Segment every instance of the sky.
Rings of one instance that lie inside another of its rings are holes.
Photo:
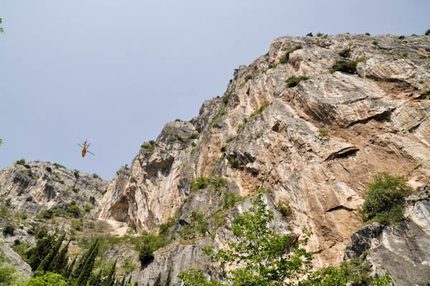
[[[300,1],[280,0],[191,0],[177,1],[113,0],[69,1],[47,0],[0,0],[0,16],[5,34],[0,34],[0,137],[3,141],[0,151],[0,170],[21,159],[57,163],[70,169],[97,175],[110,181],[120,167],[130,163],[137,154],[143,142],[156,139],[165,124],[176,119],[187,121],[197,116],[204,100],[223,95],[235,69],[240,65],[247,65],[268,51],[272,40],[284,36],[305,36],[308,32],[331,34],[347,33],[360,34],[367,32],[371,34],[422,35],[430,26],[430,0],[304,0]],[[79,144],[86,140],[92,144],[89,148],[94,154],[82,158]]]

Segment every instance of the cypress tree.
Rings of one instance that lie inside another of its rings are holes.
[[[67,266],[67,257],[68,249],[70,242],[70,240],[69,240],[66,245],[66,246],[62,248],[60,252],[55,256],[53,261],[51,271],[55,273],[59,273],[60,274],[65,275],[66,270]]]
[[[98,253],[98,248],[99,244],[98,243],[98,239],[96,239],[96,240],[90,249],[89,254],[86,258],[86,259],[81,270],[77,281],[79,286],[80,285],[86,285],[88,280],[89,280],[94,266],[94,262],[96,257]]]
[[[42,261],[49,253],[52,249],[53,242],[55,241],[55,237],[51,235],[47,235],[47,236],[37,240],[36,246],[30,249],[26,254],[28,261],[28,263],[31,267],[33,271],[37,270],[39,266],[39,265]]]
[[[108,276],[104,281],[102,284],[102,286],[113,286],[115,282],[115,278],[116,266],[117,260],[115,260],[109,272]]]
[[[96,256],[98,251],[98,239],[96,239],[91,246],[89,250],[85,252],[79,260],[77,266],[74,268],[71,276],[74,278],[78,278],[81,274],[81,273],[85,271],[85,268],[90,266],[90,263],[89,265],[91,259],[95,259]],[[88,272],[91,273],[91,272],[92,271]]]
[[[52,270],[53,266],[52,263],[55,257],[58,253],[58,251],[66,235],[62,235],[58,240],[55,240],[54,238],[51,250],[49,252],[44,258],[38,266],[36,270],[40,270],[44,272],[53,272]]]
[[[65,273],[64,277],[68,279],[69,278],[71,278],[72,271],[77,259],[77,256],[75,256],[75,257],[71,263],[67,265],[65,272]]]

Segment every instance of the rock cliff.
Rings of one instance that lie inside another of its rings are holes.
[[[72,204],[92,204],[91,213],[101,220],[115,220],[119,226],[128,225],[138,233],[168,232],[174,239],[166,246],[157,250],[148,262],[132,272],[133,281],[141,285],[151,285],[160,277],[164,282],[170,273],[172,285],[180,285],[178,273],[191,267],[202,269],[209,275],[216,276],[209,257],[202,252],[202,246],[210,245],[216,249],[221,248],[232,238],[230,224],[237,213],[249,208],[251,196],[258,190],[264,190],[264,200],[274,213],[273,229],[300,236],[304,225],[313,232],[307,248],[315,254],[315,265],[337,265],[344,260],[365,254],[375,273],[390,270],[395,285],[427,285],[430,271],[430,196],[429,192],[430,162],[430,37],[426,36],[358,35],[342,35],[318,37],[282,37],[273,41],[268,52],[247,66],[241,66],[235,71],[224,94],[203,102],[198,116],[187,122],[179,120],[167,123],[156,140],[143,143],[130,168],[122,167],[110,183],[75,171],[68,170],[57,164],[18,162],[0,172],[0,205],[9,209],[34,214],[49,210],[66,208]],[[375,223],[364,226],[356,211],[363,201],[363,194],[373,175],[382,172],[404,176],[416,191],[405,200],[406,220],[395,226],[385,226]],[[104,253],[104,259],[123,263],[126,256],[138,264],[137,252],[126,245],[118,245],[116,249]],[[29,276],[28,267],[19,270]],[[0,228],[6,224],[0,215]],[[19,235],[25,230],[16,230]]]
[[[154,141],[144,143],[129,169],[122,168],[110,183],[103,198],[100,218],[126,222],[137,231],[157,232],[158,226],[173,217],[177,220],[176,231],[191,223],[192,214],[204,213],[209,220],[223,204],[223,194],[252,195],[258,189],[271,189],[269,200],[273,210],[279,209],[283,202],[289,201],[294,214],[287,224],[279,215],[275,225],[285,225],[284,230],[300,234],[303,224],[313,231],[308,248],[316,254],[318,264],[337,264],[343,259],[346,247],[352,236],[363,224],[355,212],[362,201],[363,192],[373,175],[386,171],[394,175],[404,175],[415,189],[430,182],[430,39],[425,36],[400,37],[391,35],[372,36],[343,34],[325,37],[283,37],[273,41],[267,54],[260,57],[248,66],[241,66],[235,71],[224,95],[204,102],[197,117],[188,122],[178,121],[167,123],[158,138]],[[204,244],[202,239],[191,246],[178,244],[161,250],[156,254],[154,263],[134,274],[141,286],[154,280],[161,271],[165,277],[168,269],[172,269],[173,277],[190,266],[204,267],[198,245]],[[205,177],[213,181],[224,177],[227,183],[215,192],[205,187],[198,191],[192,190],[193,181]],[[215,240],[210,243],[222,246],[229,237],[228,225],[208,230]],[[391,235],[393,240],[399,239],[394,227],[378,231],[384,238]],[[384,265],[387,259],[375,250],[372,263]],[[243,203],[239,203],[225,215],[227,219],[240,208]],[[417,208],[423,209],[421,216],[425,217],[424,205],[428,204],[428,195]],[[424,232],[422,223],[414,223],[412,227]],[[397,276],[396,280],[411,281],[409,277]],[[426,244],[418,244],[424,252]],[[424,257],[423,266],[430,262]]]

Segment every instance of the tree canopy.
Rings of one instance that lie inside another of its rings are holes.
[[[208,255],[212,255],[219,265],[215,267],[220,279],[207,279],[203,271],[195,268],[182,272],[177,276],[188,286],[213,286],[232,285],[236,286],[281,285],[387,285],[391,280],[388,274],[382,277],[371,278],[368,264],[360,259],[356,261],[343,263],[340,267],[326,267],[316,271],[311,266],[313,255],[306,251],[304,247],[307,243],[311,233],[304,228],[304,237],[300,240],[289,234],[281,234],[269,227],[269,223],[274,219],[273,212],[268,209],[261,192],[253,198],[251,208],[247,211],[236,215],[231,228],[236,239],[227,243],[228,247],[215,253],[211,247],[205,247],[201,249]]]

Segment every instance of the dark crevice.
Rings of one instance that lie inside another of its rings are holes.
[[[334,160],[335,159],[342,158],[346,158],[352,156],[353,156],[360,150],[356,147],[347,147],[340,150],[329,155],[324,161]]]
[[[388,118],[391,116],[392,110],[388,110],[383,112],[367,118],[360,120],[355,121],[350,123],[347,127],[350,127],[356,124],[362,123],[360,124],[365,124],[372,120],[375,120],[379,122],[383,122],[387,121],[387,117]]]
[[[344,210],[349,211],[351,212],[355,210],[341,205],[338,206],[334,207],[327,210],[326,209],[326,213],[333,212],[333,211]]]

